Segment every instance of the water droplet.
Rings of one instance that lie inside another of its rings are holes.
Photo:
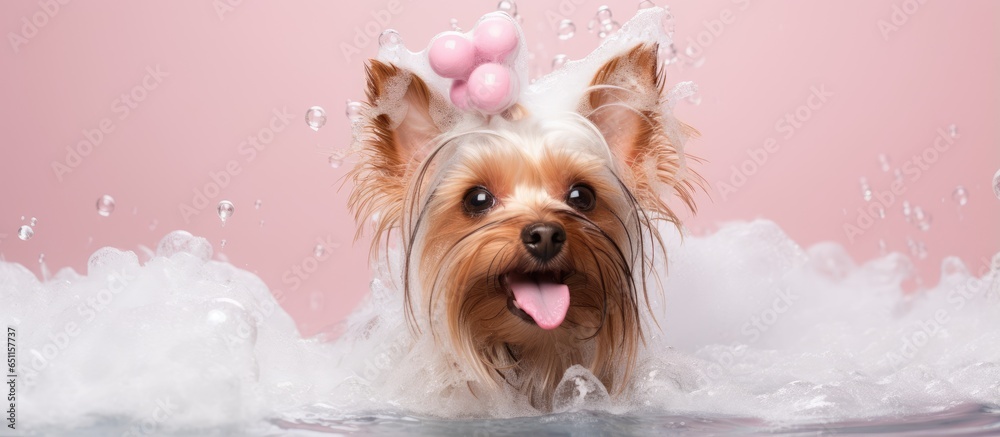
[[[885,154],[880,154],[878,155],[878,159],[880,166],[880,167],[883,172],[888,172],[890,169],[890,162],[888,156]]]
[[[26,225],[22,225],[18,230],[17,234],[19,239],[26,241],[32,238],[34,234],[33,230],[30,226]]]
[[[254,204],[254,208],[258,210],[259,210],[262,204],[262,201],[259,199],[257,199]]]
[[[109,195],[103,195],[96,201],[96,206],[98,214],[102,216],[107,217],[114,211],[116,205],[114,199]]]
[[[402,45],[402,38],[396,30],[392,29],[386,29],[380,34],[378,42],[380,47],[390,50],[395,50]]]
[[[649,0],[641,0],[638,5],[638,9],[642,9],[651,8],[656,6],[655,3]]]
[[[308,109],[305,116],[305,119],[308,126],[315,131],[317,131],[326,123],[327,119],[325,111],[322,107],[318,106],[313,106]]]
[[[347,100],[345,112],[348,119],[352,122],[356,122],[360,121],[363,117],[363,106],[361,102],[351,101],[353,100]]]
[[[558,29],[558,38],[561,40],[567,40],[571,38],[575,35],[576,27],[572,21],[568,19],[563,19],[560,23]]]
[[[564,54],[558,54],[556,55],[555,55],[552,61],[552,69],[555,70],[563,66],[567,60],[569,58]]]
[[[325,247],[321,244],[317,244],[314,249],[314,255],[317,257],[321,257],[324,255],[325,251]]]
[[[612,21],[601,24],[601,28],[597,35],[601,38],[604,38],[618,30],[620,28],[620,24],[616,21]]]
[[[992,184],[993,190],[995,195],[999,200],[1000,198],[1000,170],[997,170],[993,177]]]
[[[40,264],[44,263],[45,259],[45,254],[43,253],[41,253],[38,260],[39,264]]]
[[[920,241],[916,241],[911,238],[907,238],[907,243],[911,254],[919,259],[924,259],[928,256],[925,244]]]
[[[516,4],[514,0],[502,0],[498,3],[497,10],[508,13],[509,15],[513,16],[517,14],[517,8]]]
[[[235,209],[233,203],[227,200],[223,200],[219,202],[217,209],[218,214],[224,226],[226,222],[234,213]]]
[[[904,200],[902,203],[902,213],[904,217],[904,219],[909,223],[913,222],[912,221],[912,210],[911,206],[909,202]]]
[[[29,224],[33,227],[36,226],[37,222],[37,219],[34,217],[33,216],[30,220]]]
[[[262,218],[259,223],[259,227],[263,227],[265,222]]]
[[[601,25],[612,21],[612,17],[613,15],[610,9],[607,5],[603,5],[598,8],[595,17]]]
[[[458,25],[458,20],[454,18],[453,18],[451,19],[450,20],[450,25],[452,29],[452,30],[460,32],[462,30],[461,29]]]
[[[871,187],[869,186],[867,178],[863,177],[860,180],[860,185],[863,198],[866,201],[871,201],[873,194]]]
[[[968,195],[966,190],[963,186],[959,185],[955,189],[952,194],[953,200],[960,206],[965,206],[968,202]]]
[[[344,157],[342,153],[338,152],[333,152],[329,157],[328,161],[331,167],[335,169],[341,167],[343,163],[343,159]]]
[[[225,248],[226,244],[227,244],[227,240],[226,239],[222,239],[220,242],[220,249]]]
[[[23,214],[20,218],[21,221],[25,221],[26,218]]]
[[[932,221],[932,217],[930,213],[925,212],[922,208],[918,206],[913,208],[913,216],[915,223],[919,229],[926,232],[930,229]]]
[[[954,139],[955,138],[959,137],[959,135],[957,127],[955,124],[950,124],[948,127],[948,132],[950,137]]]
[[[903,182],[903,174],[901,170],[902,169],[897,168],[895,169],[894,170],[894,180],[897,182]]]

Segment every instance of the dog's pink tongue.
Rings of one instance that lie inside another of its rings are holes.
[[[564,284],[542,280],[537,281],[529,278],[518,278],[511,281],[510,286],[519,307],[531,317],[539,327],[548,330],[557,328],[564,320],[570,303],[568,286]]]

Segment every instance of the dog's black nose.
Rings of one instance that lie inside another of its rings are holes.
[[[537,223],[526,226],[521,233],[521,238],[524,245],[531,254],[540,261],[544,262],[549,260],[556,256],[562,248],[566,239],[566,233],[562,226],[554,223]]]

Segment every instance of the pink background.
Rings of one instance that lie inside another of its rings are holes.
[[[354,44],[357,30],[397,28],[411,49],[421,48],[454,17],[465,29],[496,6],[496,1],[246,2],[220,12],[212,2],[70,2],[48,17],[56,0],[0,2],[0,27],[8,44],[0,48],[0,131],[5,132],[0,174],[0,254],[37,271],[42,252],[51,271],[67,265],[84,272],[88,255],[105,244],[128,249],[154,245],[168,231],[181,228],[210,239],[233,264],[257,272],[271,288],[287,294],[283,304],[307,334],[342,319],[367,291],[367,240],[352,245],[354,223],[345,207],[350,185],[340,186],[346,167],[331,168],[324,154],[349,144],[349,125],[343,111],[346,99],[363,99],[363,61],[377,52],[377,38],[357,38],[357,54],[345,58],[343,44]],[[992,175],[1000,166],[1000,42],[997,1],[929,2],[862,0],[827,2],[671,1],[681,53],[691,42],[702,61],[686,56],[668,69],[669,81],[694,80],[700,85],[701,103],[680,102],[676,113],[704,134],[688,150],[708,161],[699,168],[712,187],[699,197],[700,214],[687,223],[697,233],[709,232],[728,220],[772,218],[803,246],[826,240],[841,242],[858,261],[878,256],[880,238],[890,250],[908,252],[907,237],[925,243],[929,256],[917,262],[924,282],[936,283],[941,257],[957,254],[977,271],[1000,246],[1000,203],[989,188]],[[928,232],[903,221],[900,198],[888,206],[886,216],[851,243],[842,229],[865,203],[858,180],[867,176],[874,191],[887,190],[893,173],[880,170],[878,153],[888,155],[892,169],[931,148],[937,132],[956,123],[960,136],[915,182],[906,174],[904,199],[930,212],[934,219]],[[538,71],[546,72],[555,53],[581,58],[599,42],[585,27],[601,3],[589,0],[533,1],[518,4],[530,46],[538,52]],[[114,130],[60,181],[51,167],[106,118]],[[734,193],[724,196],[715,189],[771,137],[781,147]],[[241,170],[187,223],[179,209],[232,160]],[[813,85],[833,93],[788,140],[774,122],[806,103]],[[294,118],[251,160],[239,144],[271,123],[272,111],[285,108]],[[167,73],[123,119],[116,99],[141,84],[149,66]],[[313,104],[327,108],[329,121],[316,133],[302,119]],[[551,19],[572,19],[578,34],[567,41],[558,40]],[[22,216],[38,218],[35,238],[23,242],[15,236]],[[97,215],[94,203],[103,193],[115,197],[118,207],[108,218]],[[222,228],[214,206],[224,198],[236,204],[236,214]],[[637,0],[607,2],[622,23],[635,12]],[[891,23],[894,5],[911,11],[897,13],[898,29],[883,37],[878,21]],[[334,242],[328,260],[311,259],[317,241]],[[968,189],[968,204],[960,208],[951,198],[957,184]],[[32,36],[14,50],[10,39],[25,30]],[[23,24],[33,18],[43,25],[33,33]],[[292,281],[297,268],[317,268]]]

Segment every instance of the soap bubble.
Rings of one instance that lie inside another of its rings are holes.
[[[950,124],[948,127],[948,132],[950,137],[954,139],[958,137],[959,135],[957,127],[955,124]]]
[[[599,22],[599,23],[603,24],[612,20],[612,13],[607,5],[603,5],[599,7],[595,17]]]
[[[966,190],[963,186],[959,185],[953,190],[952,196],[953,200],[960,206],[965,206],[968,202],[968,194]]]
[[[911,206],[909,202],[904,200],[902,203],[902,213],[904,217],[904,218],[908,223],[912,222],[912,210]]]
[[[114,199],[109,195],[102,195],[97,201],[96,206],[98,214],[102,216],[107,217],[114,211],[116,205]]]
[[[884,172],[888,172],[890,169],[890,164],[888,156],[885,154],[880,154],[878,155],[878,159],[880,166],[881,170]]]
[[[562,379],[553,393],[552,407],[554,412],[563,412],[584,409],[593,409],[609,402],[610,397],[605,386],[587,369],[579,365],[573,365],[564,372]]]
[[[34,234],[33,228],[27,225],[23,225],[18,229],[17,234],[19,239],[26,241],[32,238]]]
[[[224,225],[229,218],[234,214],[235,209],[233,203],[227,200],[223,200],[219,202],[217,209],[218,214],[223,224]]]
[[[926,232],[930,229],[932,221],[932,217],[930,213],[925,212],[922,208],[918,206],[913,208],[913,218],[915,222],[919,229]]]
[[[322,107],[318,106],[313,106],[308,109],[306,113],[305,118],[308,126],[315,131],[317,131],[326,123],[327,119],[325,111]]]
[[[508,13],[509,15],[513,16],[517,14],[517,8],[516,4],[514,0],[502,0],[498,3],[497,10]]]
[[[928,255],[925,244],[921,241],[917,241],[912,239],[913,238],[908,238],[907,243],[909,247],[911,254],[919,259],[926,259]]]
[[[452,30],[460,32],[462,30],[461,29],[458,25],[458,20],[454,18],[451,18],[449,22],[452,29]]]
[[[649,0],[641,0],[638,5],[638,9],[644,9],[651,8],[656,6],[655,3]]]
[[[873,192],[868,182],[867,178],[863,177],[860,180],[860,185],[863,199],[866,201],[870,201],[873,196]]]
[[[564,19],[560,22],[557,35],[560,40],[567,40],[571,38],[575,35],[576,27],[572,21],[568,19]]]
[[[37,222],[37,218],[33,217],[30,220],[29,225],[33,227],[36,226]]]
[[[563,66],[567,60],[567,56],[564,54],[558,54],[556,55],[555,55],[552,61],[552,69],[555,70]]]
[[[391,50],[394,50],[398,48],[402,45],[402,38],[396,30],[392,29],[386,29],[380,34],[378,42],[380,47]]]
[[[345,113],[347,117],[351,122],[355,122],[360,121],[363,117],[363,107],[361,102],[351,101],[353,100],[347,100],[346,106]]]
[[[314,248],[314,255],[317,257],[321,257],[324,255],[325,251],[325,247],[321,244],[317,244]]]
[[[261,199],[257,199],[254,204],[254,208],[259,210],[262,204],[262,203]]]
[[[226,239],[222,239],[220,242],[220,249],[225,248],[226,244],[227,244],[227,240]]]

